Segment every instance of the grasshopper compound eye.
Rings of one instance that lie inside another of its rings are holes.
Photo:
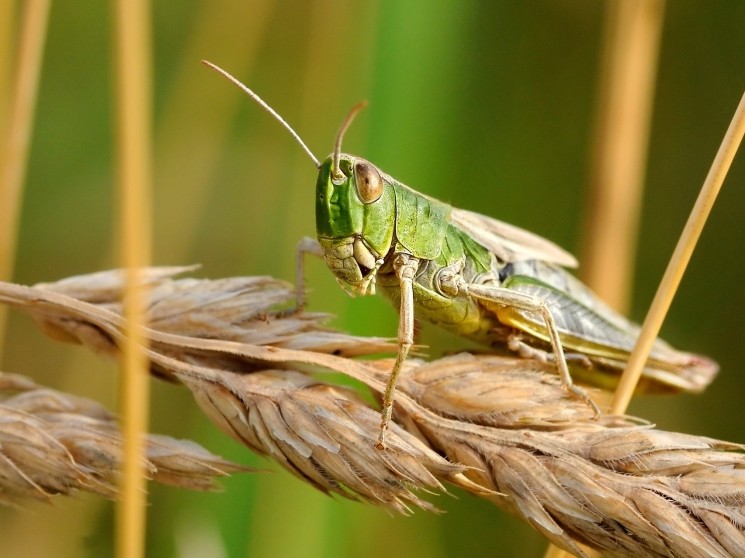
[[[358,195],[361,201],[366,204],[372,203],[378,200],[383,192],[383,182],[379,172],[373,165],[365,162],[357,162],[354,167],[354,171],[356,180],[356,186]]]

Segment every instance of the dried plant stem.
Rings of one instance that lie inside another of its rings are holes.
[[[644,322],[637,342],[630,356],[628,365],[620,381],[613,399],[610,412],[614,414],[624,413],[630,401],[646,360],[689,261],[698,239],[745,132],[745,95],[744,93],[724,138],[689,218],[682,233]]]
[[[7,135],[2,139],[2,153],[0,157],[0,253],[0,280],[10,280],[13,272],[17,231],[24,182],[34,116],[43,51],[45,42],[50,0],[30,0],[25,3],[25,7],[16,68],[15,86],[12,96],[12,103],[8,117]],[[0,357],[2,353],[5,334],[6,312],[4,308],[0,308]]]
[[[151,135],[150,131],[151,65],[149,6],[148,0],[120,0],[117,4],[116,24],[118,81],[117,86],[118,106],[117,110],[120,226],[121,255],[126,272],[123,312],[126,341],[123,345],[120,399],[125,445],[121,493],[122,497],[117,509],[116,549],[119,558],[136,558],[144,556],[146,484],[143,466],[144,446],[144,434],[147,430],[149,398],[148,365],[143,348],[147,341],[144,329],[147,293],[141,270],[150,260],[150,233]]]

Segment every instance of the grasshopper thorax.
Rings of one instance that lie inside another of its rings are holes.
[[[395,216],[395,194],[392,186],[384,175],[372,164],[361,158],[345,154],[338,154],[338,176],[334,175],[335,160],[333,155],[320,165],[316,191],[316,222],[318,239],[324,251],[326,262],[337,279],[351,287],[353,291],[363,294],[367,293],[375,274],[389,251],[394,238]]]

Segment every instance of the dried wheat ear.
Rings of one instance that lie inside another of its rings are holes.
[[[396,417],[385,452],[374,448],[380,416],[363,391],[382,392],[391,361],[351,358],[395,351],[395,343],[383,338],[362,338],[327,329],[324,314],[287,312],[294,294],[290,285],[268,277],[247,277],[216,280],[178,279],[174,276],[191,268],[151,268],[145,273],[150,290],[148,354],[153,374],[188,386],[200,407],[221,429],[256,452],[272,457],[294,474],[322,491],[379,504],[406,514],[414,506],[435,510],[421,493],[444,492],[446,483],[490,500],[527,521],[555,545],[583,557],[579,542],[610,556],[731,556],[745,553],[745,456],[740,445],[682,433],[664,432],[631,417],[606,416],[594,421],[591,408],[566,394],[549,365],[506,357],[461,354],[428,362],[411,360],[402,376],[396,396]],[[116,270],[29,287],[0,283],[0,301],[33,315],[44,331],[57,339],[80,343],[99,353],[116,356],[122,341],[122,275]],[[334,384],[334,374],[343,374],[359,382],[360,390]],[[232,466],[215,458],[201,470],[235,471]],[[43,491],[56,491],[67,482],[49,478],[46,486],[31,478]],[[1,466],[13,468],[4,437],[0,449]],[[45,413],[23,409],[29,421],[43,418]],[[65,445],[60,451],[75,463],[79,456]],[[87,416],[75,407],[71,421]],[[98,441],[84,447],[96,456]],[[151,456],[156,480],[161,466]],[[168,472],[168,480],[190,475]]]

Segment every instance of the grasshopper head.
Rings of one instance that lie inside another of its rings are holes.
[[[376,167],[366,161],[341,153],[341,145],[344,133],[358,112],[365,106],[365,102],[357,104],[346,117],[337,135],[333,155],[321,165],[296,132],[277,112],[255,93],[227,72],[205,60],[206,64],[239,87],[270,114],[287,130],[303,149],[319,171],[316,201],[316,214],[318,239],[323,248],[327,263],[339,281],[350,286],[355,291],[364,294],[373,288],[375,275],[392,243],[395,218],[395,195],[389,180],[384,178]]]
[[[330,157],[320,165],[316,191],[316,222],[318,239],[323,248],[327,264],[338,279],[362,294],[366,293],[374,274],[380,266],[393,241],[395,221],[395,195],[393,187],[376,167],[364,159],[341,153],[338,159],[338,176],[334,176],[334,156]]]

